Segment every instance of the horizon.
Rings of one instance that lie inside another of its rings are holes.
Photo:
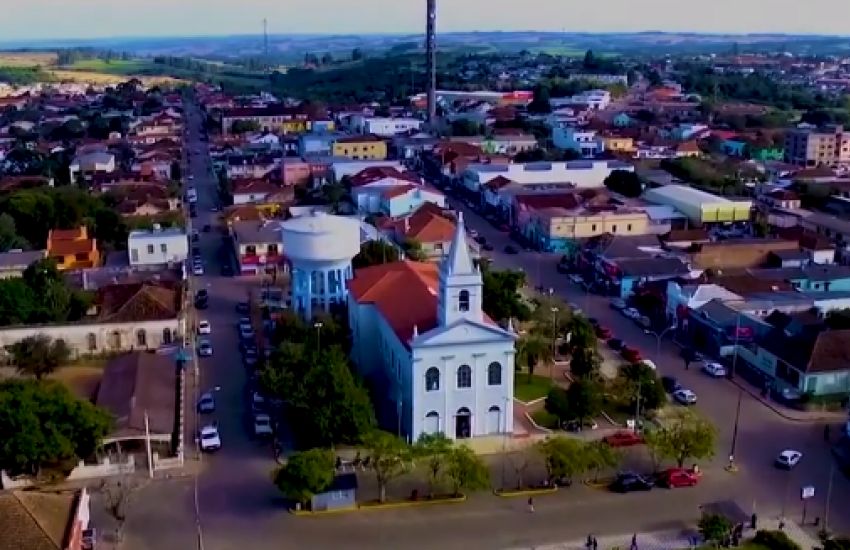
[[[225,0],[180,0],[176,3],[163,0],[149,0],[135,9],[130,18],[124,7],[107,0],[31,0],[0,21],[0,42],[17,44],[74,41],[218,38],[232,36],[257,36],[262,34],[262,19],[268,19],[269,36],[311,35],[316,36],[424,35],[425,0],[396,0],[388,5],[380,0],[291,0],[272,6],[265,0],[242,0],[237,6]],[[810,0],[804,13],[797,13],[798,5],[791,0],[763,0],[760,7],[752,0],[743,11],[738,0],[716,0],[711,7],[712,13],[729,13],[725,18],[694,18],[694,13],[706,9],[694,0],[646,0],[638,11],[629,0],[601,0],[591,7],[571,0],[525,0],[523,11],[517,11],[509,0],[463,0],[463,4],[444,1],[438,5],[438,34],[486,32],[534,32],[580,34],[619,34],[659,32],[677,34],[714,35],[769,35],[850,37],[850,19],[827,16],[841,11],[841,0]],[[189,29],[184,21],[194,21]],[[336,14],[334,18],[324,17],[328,13]]]

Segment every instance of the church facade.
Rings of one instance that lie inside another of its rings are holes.
[[[352,359],[372,389],[381,426],[413,442],[423,433],[443,433],[451,439],[510,434],[513,430],[513,380],[516,336],[511,327],[502,328],[486,316],[482,309],[483,285],[481,274],[470,255],[462,217],[460,216],[449,253],[440,264],[401,261],[358,270],[350,284],[349,319],[353,337]]]

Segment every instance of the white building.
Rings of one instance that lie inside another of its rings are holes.
[[[364,134],[369,134],[384,137],[391,137],[397,135],[420,130],[422,123],[421,119],[402,117],[397,118],[381,117],[371,117],[355,116],[351,122],[357,132]]]
[[[110,153],[99,151],[79,155],[74,158],[69,166],[70,178],[71,182],[76,182],[79,174],[102,173],[110,173],[116,170],[115,156]]]
[[[462,181],[467,188],[472,191],[477,191],[485,184],[491,180],[500,176],[522,185],[562,183],[570,183],[579,188],[596,188],[604,186],[604,180],[615,170],[633,171],[634,167],[630,164],[619,161],[603,160],[581,160],[580,161],[554,162],[515,163],[502,165],[496,164],[470,164],[462,175]]]
[[[513,430],[513,379],[516,337],[511,327],[504,330],[487,317],[482,310],[483,283],[480,272],[473,262],[465,239],[466,231],[460,214],[449,253],[440,265],[403,261],[361,269],[350,283],[349,318],[353,336],[352,359],[375,389],[376,408],[381,423],[399,430],[402,436],[411,441],[423,433],[444,433],[451,439],[510,434]]]
[[[587,158],[591,158],[603,152],[604,150],[604,143],[595,130],[591,130],[568,126],[564,127],[557,126],[552,128],[552,137],[553,143],[557,148],[567,150],[572,150],[578,153],[583,157]]]
[[[128,240],[128,253],[131,266],[160,266],[184,262],[189,256],[189,247],[186,233],[181,228],[173,228],[161,229],[155,228],[151,230],[136,230],[129,233]]]

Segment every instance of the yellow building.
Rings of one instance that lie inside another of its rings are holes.
[[[334,142],[332,151],[334,156],[350,158],[356,160],[385,160],[388,155],[387,143],[379,137],[370,135],[364,135],[341,138]]]
[[[635,146],[633,138],[629,137],[609,136],[603,136],[602,138],[604,145],[606,151],[630,153],[635,151]]]
[[[583,209],[573,211],[561,208],[540,209],[532,215],[532,223],[529,225],[537,235],[530,235],[545,251],[560,252],[570,250],[579,239],[597,236],[607,233],[618,235],[638,236],[651,233],[651,223],[645,212],[637,210],[599,211]]]
[[[95,238],[89,238],[87,227],[82,226],[75,229],[66,230],[54,229],[49,231],[47,242],[47,257],[56,260],[58,270],[79,269],[97,267],[101,261]]]

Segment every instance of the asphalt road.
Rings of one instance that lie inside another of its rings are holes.
[[[737,454],[740,472],[728,475],[720,466],[728,453],[738,394],[737,388],[727,381],[710,379],[693,369],[685,372],[676,347],[666,341],[656,355],[655,339],[609,308],[606,298],[586,294],[554,270],[558,257],[534,253],[507,255],[500,252],[509,240],[474,213],[465,211],[467,226],[477,230],[496,246],[492,256],[498,267],[524,268],[531,283],[553,288],[558,294],[580,306],[616,334],[654,360],[662,373],[673,374],[700,396],[698,407],[717,424],[720,434],[718,456],[705,481],[696,488],[626,495],[616,495],[582,486],[536,499],[536,513],[528,514],[524,499],[502,499],[485,494],[473,496],[467,504],[300,518],[285,513],[280,496],[269,479],[275,465],[269,446],[251,439],[245,373],[237,346],[235,303],[244,300],[252,282],[240,277],[220,277],[221,234],[216,231],[216,215],[209,211],[216,200],[216,185],[210,173],[205,144],[198,139],[199,117],[190,106],[190,170],[199,193],[197,228],[210,223],[214,231],[201,234],[200,245],[207,269],[207,275],[193,279],[194,288],[207,287],[210,292],[209,308],[198,315],[212,323],[214,356],[200,360],[200,390],[221,387],[216,393],[217,411],[207,419],[218,421],[223,447],[218,453],[202,456],[197,477],[154,482],[135,495],[126,529],[125,548],[132,550],[222,550],[310,548],[448,548],[477,549],[510,548],[578,539],[590,532],[602,534],[660,531],[689,527],[698,518],[698,505],[722,499],[735,499],[747,513],[754,509],[763,517],[779,515],[784,507],[788,517],[799,521],[801,506],[797,493],[802,485],[814,485],[818,494],[809,504],[809,517],[823,516],[826,489],[832,462],[822,436],[822,426],[789,422],[747,395],[743,395]],[[845,531],[849,529],[850,486],[844,477],[836,473],[831,503],[830,526]],[[806,453],[796,471],[782,472],[771,468],[772,460],[779,451],[790,446]]]

